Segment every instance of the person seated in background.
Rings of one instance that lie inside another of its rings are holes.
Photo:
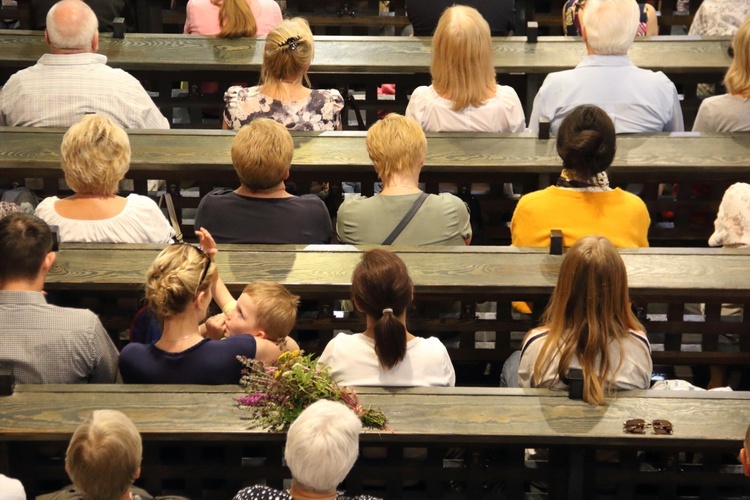
[[[263,51],[260,85],[247,88],[239,86],[233,86],[228,89],[224,98],[226,105],[222,128],[236,130],[258,118],[270,118],[280,123],[290,130],[305,131],[336,130],[341,128],[341,114],[344,104],[341,94],[336,89],[324,90],[311,89],[302,85],[303,78],[309,84],[307,73],[314,56],[314,39],[306,19],[297,17],[282,22],[267,35]]]
[[[511,223],[512,246],[546,247],[550,246],[550,230],[555,229],[563,230],[563,246],[568,247],[584,236],[590,234],[599,234],[607,237],[617,247],[647,247],[650,217],[644,202],[634,194],[610,186],[606,170],[612,163],[616,150],[615,126],[609,116],[600,107],[585,105],[573,109],[561,123],[557,137],[557,151],[563,161],[563,169],[556,185],[522,196],[515,209]]]
[[[73,434],[66,453],[65,469],[74,484],[57,492],[37,497],[38,500],[153,500],[152,496],[142,489],[133,486],[134,481],[140,477],[143,450],[141,437],[133,422],[124,414],[116,410],[94,410],[78,427]]]
[[[0,361],[11,363],[17,384],[115,383],[119,381],[117,369],[118,352],[108,334],[95,314],[88,310],[58,307],[47,303],[42,291],[46,276],[54,262],[53,235],[45,222],[31,214],[14,213],[0,219],[0,320]]]
[[[750,425],[746,431],[746,435],[743,443],[743,447],[740,451],[739,457],[743,467],[743,471],[744,475],[750,477],[750,455],[749,457],[750,449]]]
[[[373,197],[348,196],[338,210],[337,225],[338,238],[343,243],[360,244],[437,245],[458,245],[470,243],[472,234],[468,211],[465,202],[450,193],[430,194],[423,193],[419,187],[419,175],[424,163],[426,148],[426,138],[418,123],[411,119],[392,113],[374,124],[367,133],[366,146],[379,178],[384,184],[379,194]],[[394,238],[394,231],[415,206],[417,211],[411,220]]]
[[[184,34],[215,35],[221,38],[234,38],[266,35],[283,20],[281,10],[277,2],[273,0],[188,0],[186,8],[186,19],[184,27]]]
[[[522,105],[513,87],[497,85],[494,64],[494,55],[489,25],[476,9],[464,5],[447,8],[441,17],[432,40],[433,50],[430,70],[433,84],[416,88],[410,98],[405,115],[417,121],[425,132],[465,131],[478,132],[523,132],[526,125]]]
[[[124,22],[128,32],[135,32],[136,20],[136,14],[133,0],[87,0],[86,3],[93,9],[98,21],[98,31],[110,33],[114,31],[114,19],[118,17],[124,18]],[[57,0],[30,0],[32,16],[32,29],[38,30],[42,30],[46,29],[46,16],[51,7],[55,4]]]
[[[347,497],[343,492],[337,491],[338,485],[344,480],[356,461],[358,455],[359,437],[362,430],[362,423],[355,413],[343,403],[326,400],[320,400],[307,407],[291,425],[287,434],[284,456],[285,461],[292,474],[292,485],[288,491],[280,491],[267,486],[255,485],[239,491],[233,500],[296,500],[301,499],[378,500],[368,496]]]
[[[492,36],[502,36],[511,35],[515,27],[515,0],[462,0],[460,4],[476,9],[489,24]],[[432,36],[438,26],[440,18],[444,11],[455,4],[455,0],[407,0],[406,5],[407,16],[413,27],[414,36]]]
[[[67,131],[63,138],[61,146],[61,165],[67,184],[76,193],[64,199],[52,196],[46,198],[36,207],[36,215],[48,223],[59,227],[60,242],[139,243],[169,243],[174,236],[174,231],[155,202],[146,196],[133,193],[126,198],[117,195],[118,185],[129,169],[131,152],[129,140],[126,132],[105,115],[85,115]]]
[[[455,372],[446,348],[437,337],[425,338],[417,337],[408,332],[406,321],[406,315],[413,301],[414,286],[404,262],[395,254],[385,250],[377,249],[364,252],[352,275],[351,295],[355,308],[366,315],[366,330],[359,334],[339,334],[328,343],[319,360],[329,366],[331,375],[339,384],[347,386],[455,386]]]
[[[684,130],[683,118],[677,91],[673,83],[662,73],[638,68],[632,62],[627,53],[634,40],[638,27],[640,14],[637,3],[632,0],[587,0],[581,19],[582,37],[589,53],[576,68],[548,75],[535,98],[528,128],[535,132],[539,131],[539,118],[549,118],[551,131],[556,133],[563,119],[576,107],[583,104],[599,105],[612,119],[617,133],[676,131]]]
[[[583,400],[592,405],[603,405],[607,394],[613,390],[646,389],[650,387],[652,364],[650,344],[642,326],[632,312],[629,298],[627,272],[624,263],[612,243],[604,237],[586,236],[578,241],[567,251],[561,265],[556,286],[541,320],[542,326],[527,333],[522,344],[518,372],[520,387],[542,387],[554,389],[566,389],[569,369],[580,368],[583,374]]]
[[[294,145],[291,136],[284,126],[270,119],[257,119],[238,132],[232,143],[231,155],[233,164],[242,185],[235,190],[221,189],[208,193],[200,202],[195,219],[195,228],[206,228],[218,243],[295,244],[316,244],[329,243],[333,233],[330,216],[324,202],[315,195],[294,196],[286,191],[284,181],[288,178],[293,156]]]
[[[735,183],[727,189],[722,199],[714,225],[715,229],[709,240],[709,246],[722,246],[731,248],[744,247],[750,247],[750,183]]]
[[[563,6],[562,16],[563,24],[563,31],[565,36],[581,36],[580,20],[579,17],[586,0],[567,0]],[[640,15],[639,23],[636,36],[655,36],[659,34],[658,19],[656,9],[651,5],[647,3],[638,3]]]
[[[107,115],[123,128],[169,129],[169,122],[160,112],[139,81],[125,71],[108,67],[106,56],[97,53],[99,42],[96,16],[89,6],[80,0],[61,0],[48,11],[45,39],[52,53],[41,56],[36,65],[22,70],[11,76],[0,91],[0,126],[70,127],[86,114],[96,113]]]
[[[700,4],[696,12],[689,30],[689,35],[700,36],[731,36],[735,34],[743,22],[750,14],[750,3],[746,0],[703,0]]]
[[[200,324],[205,317],[212,298],[212,289],[219,272],[213,258],[216,252],[215,244],[206,244],[209,253],[192,245],[180,243],[167,247],[157,256],[146,276],[146,301],[157,316],[162,327],[162,335],[157,342],[150,344],[130,343],[121,351],[119,363],[125,383],[196,384],[216,385],[221,384],[239,384],[243,365],[236,358],[242,356],[271,363],[277,360],[282,351],[274,342],[248,334],[235,335],[223,340],[214,340],[201,334]],[[197,234],[202,241],[210,240],[210,234],[200,230]]]
[[[8,477],[0,473],[0,497],[4,500],[26,500],[26,494],[23,485],[19,480]]]
[[[735,35],[732,42],[734,53],[732,62],[724,78],[724,84],[727,90],[727,94],[709,97],[702,101],[693,126],[693,131],[708,132],[741,132],[750,131],[750,15],[744,21]]]

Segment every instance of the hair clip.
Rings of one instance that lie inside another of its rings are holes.
[[[295,37],[290,37],[285,41],[281,43],[278,43],[279,47],[283,47],[288,46],[290,50],[294,51],[299,46],[301,38],[301,36],[297,36]]]

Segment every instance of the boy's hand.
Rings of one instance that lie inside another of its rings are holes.
[[[226,318],[224,314],[221,313],[208,318],[205,323],[206,331],[206,336],[214,340],[219,340],[228,335],[226,323]]]
[[[207,255],[213,260],[215,256],[218,252],[217,246],[213,238],[209,232],[204,228],[202,227],[194,232],[199,239],[200,246]]]

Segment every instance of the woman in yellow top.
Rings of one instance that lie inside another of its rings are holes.
[[[578,107],[564,119],[557,136],[557,151],[563,161],[563,169],[556,185],[523,196],[516,207],[511,224],[512,245],[517,246],[544,247],[550,246],[550,230],[555,229],[563,230],[563,246],[569,247],[582,237],[593,234],[606,237],[617,247],[649,247],[647,236],[650,220],[648,211],[643,201],[635,195],[617,188],[610,188],[606,170],[613,161],[616,149],[615,128],[609,116],[600,108],[590,105]]]

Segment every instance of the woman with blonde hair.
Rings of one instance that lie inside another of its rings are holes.
[[[54,196],[46,198],[37,206],[36,215],[50,225],[59,226],[59,237],[61,242],[142,243],[169,243],[175,233],[155,202],[146,196],[131,194],[126,198],[117,195],[119,183],[124,177],[129,168],[131,151],[128,137],[124,130],[105,115],[92,114],[84,116],[67,131],[63,138],[61,148],[62,157],[61,165],[67,183],[76,194],[63,199]]]
[[[742,24],[732,40],[732,47],[734,52],[732,62],[724,78],[724,84],[727,90],[727,94],[706,98],[701,104],[693,126],[693,131],[708,132],[731,132],[750,131],[750,15]]]
[[[558,389],[567,387],[569,369],[580,368],[583,374],[583,399],[590,404],[603,405],[607,394],[614,389],[649,389],[652,366],[650,345],[642,326],[631,310],[626,268],[615,247],[605,237],[587,236],[576,242],[566,253],[560,268],[557,284],[541,320],[543,326],[529,332],[523,342],[518,373],[520,387],[543,387]]]
[[[119,360],[119,367],[124,383],[198,384],[238,384],[241,376],[242,366],[236,356],[243,356],[269,362],[275,362],[281,351],[273,342],[246,334],[237,335],[221,340],[204,337],[200,330],[200,324],[206,317],[208,307],[212,299],[212,287],[218,279],[218,269],[212,258],[216,252],[213,240],[208,232],[202,229],[196,233],[211,253],[211,257],[202,249],[189,244],[177,243],[167,247],[157,256],[147,273],[145,291],[148,304],[156,315],[162,327],[161,339],[151,344],[130,343],[122,350]]]
[[[221,38],[234,38],[266,35],[282,21],[282,15],[279,5],[273,0],[189,0],[186,7],[186,21],[184,27],[184,34],[215,35]]]
[[[336,89],[324,90],[311,89],[302,84],[304,79],[309,86],[307,73],[314,56],[314,42],[312,33],[306,20],[302,18],[294,18],[282,22],[267,35],[263,51],[260,85],[248,88],[237,86],[230,87],[225,94],[226,109],[224,113],[223,128],[237,130],[257,118],[269,118],[279,122],[290,130],[316,131],[321,130],[335,130],[341,128],[341,111],[344,105],[343,98]]]
[[[431,69],[432,85],[419,87],[412,93],[405,116],[415,119],[426,132],[456,131],[495,132],[522,132],[526,125],[522,106],[514,88],[497,84],[494,65],[494,55],[489,25],[475,8],[459,5],[446,9],[439,21],[433,40]]]

